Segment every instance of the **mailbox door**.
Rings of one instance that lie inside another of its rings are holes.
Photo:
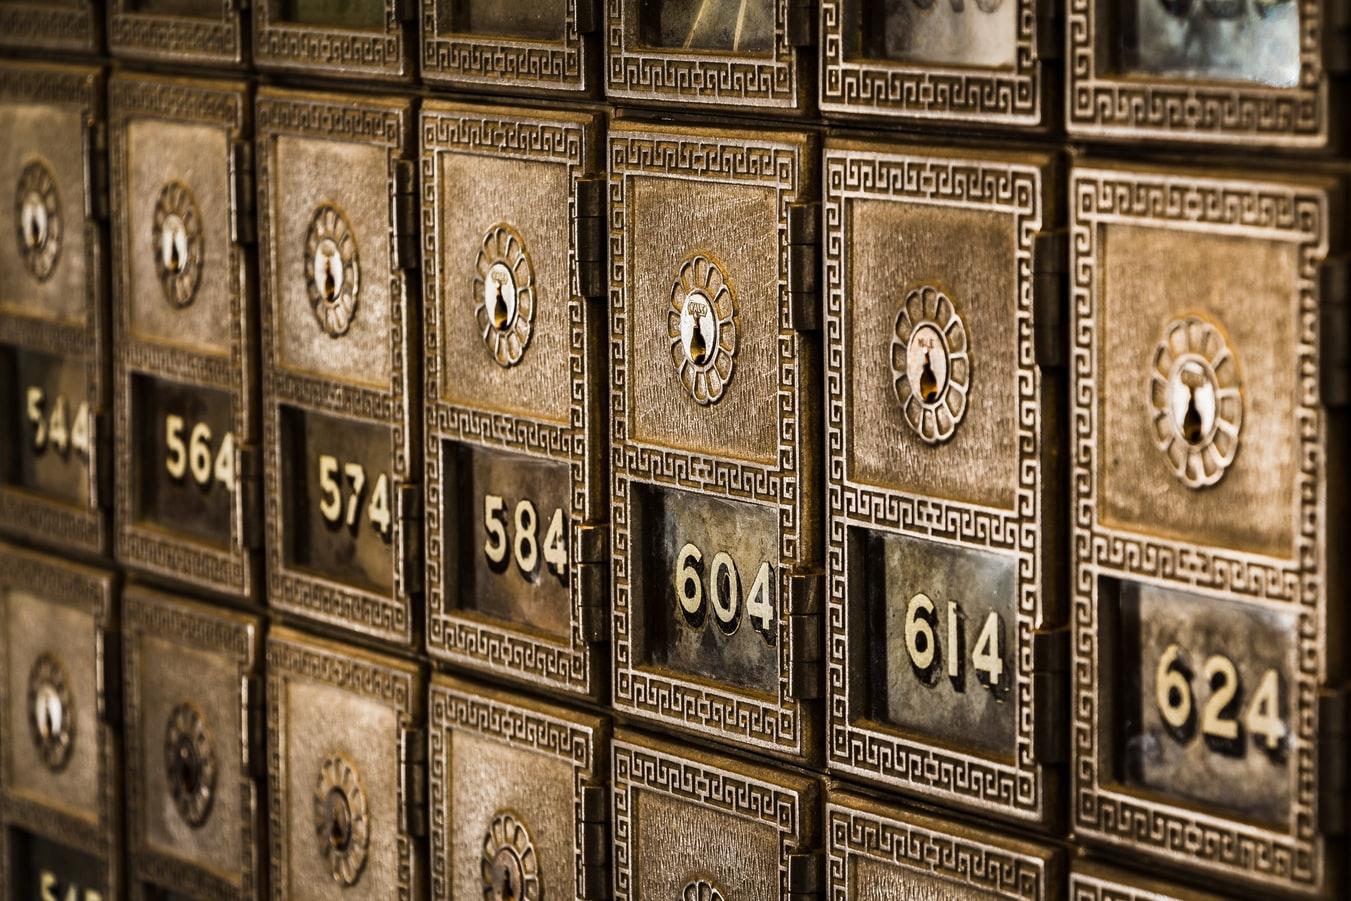
[[[241,8],[247,6],[247,0],[112,0],[108,4],[108,46],[114,56],[159,63],[239,68],[246,66],[248,61],[247,34],[244,28]]]
[[[348,899],[421,898],[426,875],[423,842],[425,821],[425,735],[420,729],[426,696],[421,671],[413,665],[332,642],[308,638],[287,629],[272,628],[267,643],[268,776],[270,797],[271,889],[274,900],[318,901],[340,892]]]
[[[1057,562],[1062,544],[1058,504],[1060,363],[1041,350],[1059,345],[1063,284],[1035,274],[1063,272],[1063,233],[1056,233],[1056,169],[1051,158],[1027,156],[999,159],[837,142],[825,152],[825,205],[829,519],[828,538],[829,763],[833,769],[942,801],[1050,827],[1057,817],[1063,734],[1066,634]]]
[[[402,645],[415,644],[421,629],[412,612],[421,581],[418,476],[421,470],[418,321],[404,269],[416,266],[416,225],[412,217],[413,165],[402,157],[411,125],[408,104],[400,101],[348,101],[330,96],[264,91],[257,105],[264,389],[264,455],[269,601],[273,607]]]
[[[431,802],[432,896],[438,899],[475,897],[508,898],[574,897],[581,899],[608,898],[608,721],[440,676],[434,678],[429,697],[429,790]]]
[[[118,316],[115,322],[116,365],[117,553],[128,566],[202,589],[256,601],[261,561],[260,415],[257,409],[256,304],[249,233],[252,213],[250,99],[245,85],[118,75],[110,87],[110,144]]]
[[[0,125],[8,137],[0,153],[0,184],[9,185],[14,201],[0,205],[0,381],[0,527],[22,538],[101,555],[109,550],[106,509],[111,505],[106,479],[111,448],[107,315],[102,219],[106,217],[103,178],[103,80],[98,70],[69,67],[4,65],[0,67]]]
[[[316,74],[331,78],[389,81],[407,81],[412,75],[413,17],[418,5],[410,0],[253,0],[252,13],[254,62],[257,68],[269,71]]]
[[[1317,778],[1329,736],[1338,735],[1339,661],[1326,644],[1339,598],[1327,575],[1328,473],[1335,416],[1321,392],[1336,381],[1338,357],[1320,353],[1321,270],[1328,255],[1335,186],[1315,180],[1280,182],[1084,165],[1072,177],[1074,305],[1074,666],[1075,830],[1084,837],[1270,891],[1321,893],[1334,884],[1339,863],[1324,832],[1342,807],[1337,780]]]
[[[1069,901],[1218,901],[1224,896],[1200,892],[1190,887],[1166,881],[1093,862],[1076,862],[1071,869],[1069,881]]]
[[[818,457],[820,446],[819,346],[811,322],[800,316],[820,301],[794,273],[816,271],[815,220],[812,141],[783,134],[746,138],[716,131],[675,132],[628,125],[610,136],[612,536],[614,701],[624,711],[760,750],[806,759],[819,754],[821,568]]]
[[[130,874],[137,898],[167,888],[199,898],[255,899],[264,896],[261,786],[257,781],[263,770],[261,652],[261,623],[257,618],[138,587],[124,594],[123,629],[125,758],[127,767],[127,821]]]
[[[36,898],[42,890],[86,899],[92,892],[106,900],[121,897],[121,768],[115,709],[115,687],[119,681],[115,579],[111,573],[0,545],[0,675],[0,720],[6,740],[0,747],[0,871],[10,883],[3,888],[7,897]]]
[[[594,643],[605,636],[608,514],[605,495],[604,362],[607,345],[599,254],[603,179],[591,175],[599,165],[599,122],[592,116],[538,113],[519,109],[426,104],[421,115],[424,185],[426,360],[428,642],[431,654],[498,675],[594,697],[603,689]]]

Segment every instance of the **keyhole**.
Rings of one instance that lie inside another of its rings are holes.
[[[336,280],[333,273],[331,257],[325,255],[324,260],[322,292],[325,300],[331,302],[335,299],[337,291]]]
[[[932,403],[937,399],[939,391],[937,378],[931,365],[930,358],[931,351],[926,349],[924,354],[923,365],[920,377],[919,388],[921,396],[926,403]]]
[[[168,269],[173,273],[178,273],[181,268],[181,258],[179,253],[178,242],[171,239],[168,265]]]
[[[1187,404],[1182,421],[1181,430],[1184,439],[1191,445],[1198,445],[1203,437],[1203,426],[1201,414],[1197,407],[1195,392],[1191,387],[1187,385]]]
[[[39,733],[46,739],[50,739],[61,731],[63,711],[61,703],[54,690],[44,685],[40,690],[37,716]]]
[[[350,840],[351,829],[350,814],[346,800],[339,791],[332,791],[329,795],[330,822],[329,827],[329,841],[332,848],[340,852],[345,851]]]
[[[495,327],[500,330],[505,328],[508,324],[509,313],[503,292],[503,282],[499,276],[493,275],[493,290],[492,317]]]
[[[517,892],[510,869],[503,865],[501,880],[502,887],[501,892],[501,898],[505,901],[513,901],[517,896]]]
[[[692,335],[690,343],[690,356],[693,362],[697,365],[703,365],[709,356],[707,343],[704,337],[702,323],[696,322],[692,331]]]
[[[177,748],[177,779],[184,792],[189,794],[197,790],[198,784],[198,775],[192,748],[185,742],[180,742]]]
[[[36,216],[32,216],[29,220],[28,243],[30,248],[37,248],[41,242],[41,228]]]

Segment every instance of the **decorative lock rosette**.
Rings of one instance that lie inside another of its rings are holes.
[[[493,359],[504,369],[516,365],[521,359],[531,338],[536,303],[533,266],[521,235],[508,224],[500,223],[489,229],[479,248],[472,288],[475,320],[483,341]]]
[[[342,885],[349,886],[356,884],[366,863],[370,834],[368,802],[358,774],[354,766],[341,756],[335,755],[324,759],[317,781],[313,800],[315,829],[321,853],[329,863],[334,880]]]
[[[170,713],[166,724],[164,746],[166,779],[179,814],[191,827],[199,827],[208,819],[213,803],[217,769],[213,738],[203,713],[194,705],[185,702],[176,705]]]
[[[1243,415],[1242,381],[1238,362],[1218,326],[1194,314],[1169,323],[1154,350],[1147,389],[1156,443],[1167,459],[1174,476],[1191,489],[1217,484],[1238,453]]]
[[[734,296],[722,266],[705,253],[694,253],[686,257],[672,286],[671,307],[668,313],[668,334],[671,344],[671,355],[677,376],[695,401],[703,406],[719,402],[731,378],[738,345],[738,326]]]
[[[28,718],[33,741],[45,765],[53,772],[60,772],[69,762],[75,736],[75,714],[68,676],[62,662],[53,655],[44,652],[36,659],[30,672],[28,684]]]
[[[484,901],[538,901],[543,896],[537,855],[528,828],[517,816],[509,812],[498,812],[493,818],[483,840],[481,860],[481,871]]]
[[[155,206],[151,239],[157,273],[166,299],[173,306],[180,308],[190,305],[201,281],[203,253],[203,237],[201,216],[190,189],[181,182],[174,180],[165,184],[161,190]]]
[[[346,333],[356,312],[360,282],[360,267],[356,238],[344,213],[332,203],[323,203],[314,212],[307,235],[304,259],[306,283],[311,305],[320,327],[330,336],[339,337]]]
[[[709,878],[697,878],[687,883],[681,894],[681,901],[726,901],[726,894]]]
[[[45,281],[53,272],[60,253],[63,228],[60,198],[55,179],[49,168],[41,161],[32,161],[25,166],[18,181],[15,199],[15,219],[18,243],[24,265],[31,276],[40,282]]]
[[[937,445],[951,438],[968,409],[971,372],[968,337],[963,322],[950,298],[941,289],[924,284],[908,292],[896,317],[891,344],[891,365],[894,391],[907,422],[925,443]]]

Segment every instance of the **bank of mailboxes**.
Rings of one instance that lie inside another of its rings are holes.
[[[89,901],[108,901],[120,897],[122,863],[122,775],[119,736],[118,610],[115,579],[112,573],[0,544],[0,736],[0,869],[7,898],[61,897]]]

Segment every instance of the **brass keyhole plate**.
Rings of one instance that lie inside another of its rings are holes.
[[[891,341],[891,366],[894,390],[907,423],[924,442],[935,445],[951,439],[969,407],[971,364],[966,328],[951,299],[937,287],[926,285],[909,290],[897,314]]]
[[[312,309],[321,328],[331,337],[339,337],[346,333],[352,323],[357,307],[360,282],[360,269],[357,242],[347,217],[337,206],[331,203],[323,203],[315,209],[307,235],[304,259],[306,285]]]
[[[537,855],[528,828],[518,815],[509,811],[500,811],[494,815],[484,836],[481,858],[481,875],[484,901],[539,901],[542,891]]]
[[[69,761],[75,737],[75,714],[67,673],[61,661],[53,655],[44,652],[36,659],[30,671],[28,689],[28,710],[31,736],[45,765],[53,772],[61,772]]]
[[[356,884],[365,866],[370,838],[369,808],[358,772],[350,762],[340,755],[333,755],[324,760],[317,779],[313,800],[313,819],[320,852],[328,862],[333,877],[339,884],[349,886]]]
[[[1189,316],[1169,322],[1154,350],[1147,389],[1156,445],[1162,451],[1174,476],[1186,486],[1197,489],[1217,484],[1235,459],[1239,447],[1244,403],[1240,369],[1236,358],[1219,326],[1200,316]]]
[[[213,805],[217,768],[213,737],[204,714],[191,702],[183,702],[173,708],[166,723],[164,745],[166,779],[176,807],[184,821],[195,828],[205,823],[209,816]]]
[[[701,877],[690,880],[682,890],[681,901],[726,901],[726,895],[716,883],[709,878]]]
[[[734,294],[721,264],[705,253],[693,253],[685,258],[673,283],[668,318],[668,334],[676,375],[694,400],[701,405],[715,404],[721,399],[732,376],[738,344],[738,324]]]
[[[202,219],[194,198],[189,188],[179,181],[170,181],[162,187],[156,202],[151,233],[151,249],[154,256],[157,272],[166,300],[174,307],[182,308],[191,304],[201,281],[203,250]]]
[[[523,238],[510,224],[499,223],[488,230],[479,247],[471,290],[476,326],[490,355],[502,368],[510,368],[520,362],[531,340],[536,302],[534,269]]]
[[[15,191],[15,216],[16,238],[25,268],[32,277],[40,282],[46,281],[54,270],[60,253],[63,230],[60,198],[55,179],[50,169],[41,161],[31,161],[21,172]]]

